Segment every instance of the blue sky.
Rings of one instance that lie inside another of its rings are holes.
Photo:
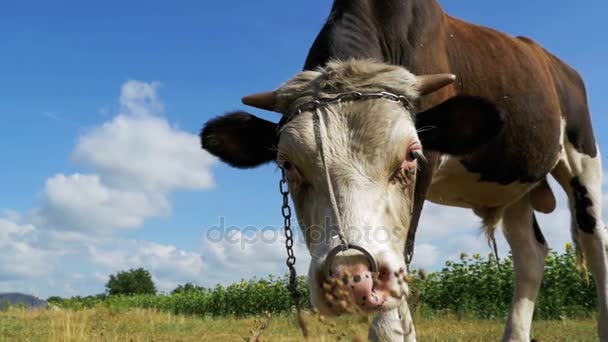
[[[221,2],[111,1],[86,4],[80,1],[3,1],[0,5],[0,95],[1,134],[0,164],[0,291],[14,290],[47,295],[91,294],[102,291],[107,275],[125,268],[142,266],[151,270],[163,291],[187,281],[208,285],[271,273],[283,274],[283,251],[280,242],[248,244],[211,243],[204,233],[223,218],[227,226],[279,227],[278,173],[272,165],[249,171],[234,170],[211,159],[199,147],[195,136],[206,119],[241,107],[240,98],[246,94],[274,88],[300,70],[309,47],[328,14],[331,0]],[[521,0],[503,2],[442,0],[441,4],[451,15],[513,34],[530,36],[578,70],[586,81],[594,126],[602,150],[608,150],[605,83],[608,78],[605,15],[608,3],[598,0],[575,3],[570,1],[532,2]],[[434,269],[458,252],[488,252],[484,240],[477,232],[478,220],[466,211],[429,206],[424,216],[417,262],[422,267]],[[556,249],[568,239],[567,216],[559,190],[561,207],[553,215],[541,217],[543,228]],[[276,121],[278,115],[249,109],[259,116]],[[302,245],[297,254],[306,255]]]

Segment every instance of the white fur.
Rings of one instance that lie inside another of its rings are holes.
[[[475,209],[494,208],[503,208],[514,202],[524,194],[534,187],[534,184],[514,182],[508,185],[501,185],[496,183],[486,182],[480,182],[480,175],[468,171],[456,158],[444,154],[441,158],[439,166],[433,177],[431,186],[427,195],[426,199],[435,203],[444,205]]]
[[[392,310],[379,313],[374,320],[369,332],[369,340],[376,342],[416,342],[416,335],[414,325],[408,305],[404,301],[399,308]]]
[[[588,266],[595,279],[599,300],[598,332],[601,341],[608,341],[608,235],[602,219],[602,164],[598,146],[598,153],[595,158],[578,152],[567,139],[563,139],[563,150],[560,160],[552,173],[555,178],[565,190],[569,198],[572,221],[571,227],[573,238],[584,265]],[[596,226],[592,235],[579,230],[575,219],[574,196],[570,182],[573,177],[578,177],[580,181],[586,188],[588,192],[588,197],[592,200],[593,206],[587,210],[596,218]]]
[[[528,341],[530,337],[531,324],[535,306],[535,302],[542,279],[546,257],[548,253],[548,247],[536,240],[532,227],[533,223],[533,211],[528,194],[514,204],[505,209],[503,217],[503,229],[505,237],[512,250],[515,278],[515,287],[510,314],[505,329],[503,341]]]

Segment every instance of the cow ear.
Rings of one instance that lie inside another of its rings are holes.
[[[234,167],[241,168],[251,168],[276,159],[277,128],[277,124],[264,120],[245,112],[238,111],[218,117],[207,122],[204,126],[200,134],[202,148],[221,159],[221,160]]]
[[[494,104],[480,97],[464,96],[455,96],[440,104],[416,115],[416,126],[424,150],[432,150],[453,155],[461,155],[470,153],[482,145],[487,143],[502,131],[504,123],[504,115]]]

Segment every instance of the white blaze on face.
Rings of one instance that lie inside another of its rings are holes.
[[[416,169],[415,155],[410,154],[413,148],[420,153],[420,145],[412,115],[402,104],[384,99],[360,99],[324,105],[317,112],[305,112],[295,117],[282,128],[279,145],[278,160],[286,170],[291,192],[299,222],[302,226],[312,258],[310,269],[311,290],[313,303],[322,312],[325,307],[320,287],[323,280],[323,266],[326,256],[333,246],[332,239],[340,229],[348,241],[366,247],[377,259],[380,267],[391,274],[405,268],[403,252],[412,211]],[[342,263],[366,262],[360,254],[350,252],[337,258],[332,266],[339,268]],[[404,81],[404,87],[411,87],[413,75],[399,68],[398,76]],[[335,197],[338,213],[332,207],[326,171],[328,172]],[[402,300],[387,298],[382,308],[389,309],[398,305]],[[407,289],[395,283],[390,285],[387,291],[403,292]],[[415,94],[415,89],[405,89],[403,94]],[[321,119],[324,130],[319,129]]]

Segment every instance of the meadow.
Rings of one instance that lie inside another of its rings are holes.
[[[51,309],[34,311],[18,308],[0,311],[0,341],[295,341],[303,340],[286,286],[286,278],[269,277],[265,279],[254,279],[227,286],[208,288],[187,286],[168,294],[121,296],[103,295],[63,299],[58,297],[50,298]],[[422,271],[413,271],[409,280],[411,291],[409,300],[420,341],[492,341],[500,338],[509,307],[513,284],[511,259],[507,257],[498,262],[490,257],[462,254],[459,261],[446,263],[442,270],[428,274]],[[575,253],[570,245],[564,254],[551,253],[547,258],[547,264],[535,315],[533,333],[537,341],[596,341],[595,315],[597,304],[593,280],[586,273],[577,271]],[[365,340],[370,317],[343,317],[336,319],[327,319],[311,312],[304,300],[301,305],[306,309],[304,320],[312,341]],[[305,278],[299,278],[299,287],[306,299],[308,291]]]
[[[0,313],[0,341],[47,341],[51,342],[84,341],[284,341],[302,341],[302,335],[293,317],[282,315],[274,317],[261,316],[255,317],[227,317],[217,318],[170,314],[151,310],[137,309],[115,312],[105,306],[91,309],[75,310],[48,310],[32,311],[21,309],[11,309]],[[445,315],[428,318],[414,317],[419,341],[499,341],[503,326],[503,320],[482,320]],[[539,341],[597,341],[594,319],[573,319],[569,320],[535,321],[533,328],[535,338]],[[368,322],[359,318],[344,318],[319,321],[319,317],[309,316],[310,341],[366,341]]]

